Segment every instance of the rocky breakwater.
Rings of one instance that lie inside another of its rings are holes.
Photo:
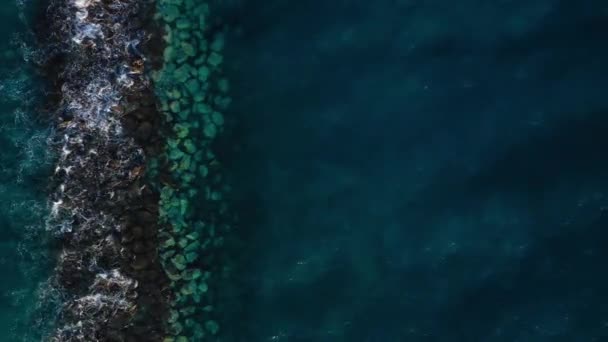
[[[46,227],[56,235],[60,248],[55,274],[50,282],[60,295],[62,302],[54,331],[48,338],[52,341],[160,341],[164,337],[163,324],[168,314],[165,294],[161,292],[168,282],[157,256],[158,226],[158,197],[144,180],[146,157],[160,151],[162,146],[156,132],[159,125],[159,119],[146,77],[147,62],[140,50],[146,39],[142,23],[148,13],[146,0],[52,0],[48,12],[50,24],[47,36],[56,74],[54,82],[58,91],[58,103],[55,113],[55,133],[51,145],[59,156],[53,178],[53,192],[50,200],[51,214]]]
[[[218,154],[221,147],[218,142],[226,129],[226,111],[231,101],[228,81],[223,75],[223,59],[224,35],[212,14],[213,2],[186,0],[158,0],[156,18],[164,34],[163,66],[152,74],[165,129],[166,144],[164,153],[150,162],[151,173],[159,176],[158,187],[160,194],[160,221],[163,225],[160,234],[159,250],[163,268],[170,281],[171,296],[170,303],[171,309],[166,321],[167,335],[164,342],[211,341],[221,340],[224,329],[220,328],[224,312],[222,305],[231,272],[230,259],[226,246],[237,221],[230,204],[230,186]]]

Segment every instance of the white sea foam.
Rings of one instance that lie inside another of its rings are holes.
[[[124,230],[124,223],[115,213],[123,206],[129,186],[133,181],[131,169],[143,165],[143,150],[124,134],[121,122],[121,108],[125,100],[125,95],[143,88],[146,83],[140,74],[130,69],[133,57],[128,54],[128,44],[138,44],[137,34],[129,28],[129,11],[137,11],[138,0],[125,0],[106,3],[96,0],[55,0],[55,24],[63,42],[61,53],[65,54],[67,62],[62,73],[63,83],[61,90],[62,98],[58,112],[57,131],[51,144],[58,155],[54,176],[56,189],[49,200],[49,216],[46,228],[61,238],[65,247],[59,259],[54,283],[65,295],[59,325],[51,337],[51,341],[96,341],[97,335],[102,341],[110,333],[109,322],[114,321],[117,327],[128,323],[128,318],[134,314],[137,282],[115,266],[129,262],[112,234]],[[70,286],[89,288],[84,294],[72,295]],[[78,276],[77,272],[83,272],[82,278],[70,279]]]

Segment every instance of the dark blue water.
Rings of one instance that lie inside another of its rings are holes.
[[[608,206],[605,151],[608,117],[606,96],[608,8],[604,2],[543,1],[394,1],[273,1],[263,4],[246,1],[226,11],[239,28],[228,44],[236,114],[242,121],[242,155],[237,174],[249,225],[244,229],[246,248],[242,269],[245,341],[601,341],[608,338],[608,312],[604,295],[608,280],[603,274]]]

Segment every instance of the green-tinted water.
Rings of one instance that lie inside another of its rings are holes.
[[[32,67],[36,54],[27,22],[31,14],[29,10],[32,3],[26,5],[11,1],[6,1],[0,7],[0,104],[0,145],[2,149],[0,156],[0,334],[0,341],[34,341],[37,332],[32,325],[33,313],[37,305],[37,295],[35,291],[47,275],[44,259],[46,251],[42,248],[46,202],[46,190],[51,158],[47,153],[46,140],[48,133],[48,125],[44,124],[40,109],[40,102],[44,86]]]

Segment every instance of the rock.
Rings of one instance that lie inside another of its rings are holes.
[[[205,334],[204,330],[201,325],[197,324],[193,329],[193,338],[197,341],[202,341],[205,336]]]
[[[188,155],[184,155],[179,166],[179,170],[182,171],[186,171],[190,169],[191,163],[191,157]],[[185,212],[181,214],[185,214]],[[183,205],[182,206],[183,208]]]
[[[176,52],[174,48],[170,46],[167,46],[164,51],[163,53],[163,57],[165,61],[173,61],[176,56]]]
[[[158,233],[157,228],[155,225],[150,225],[143,228],[143,237],[147,239],[151,239],[155,237],[157,234]]]
[[[182,278],[185,280],[195,280],[201,277],[202,275],[201,271],[199,269],[196,269],[192,270],[186,270],[182,272]]]
[[[195,178],[193,174],[189,173],[187,173],[182,176],[183,183],[187,184],[191,183],[194,179]]]
[[[142,227],[138,226],[134,226],[130,228],[131,232],[136,239],[140,239],[143,235],[143,231]]]
[[[198,70],[198,77],[201,82],[206,82],[210,73],[210,71],[208,67],[203,65]]]
[[[167,276],[170,280],[176,281],[181,279],[181,275],[177,271],[167,268],[165,271],[165,272]]]
[[[215,321],[211,320],[205,322],[205,327],[207,331],[214,335],[218,333],[219,329],[219,325]]]
[[[198,254],[194,252],[191,252],[187,253],[185,257],[186,257],[187,262],[190,263],[194,262],[198,257]]]
[[[175,333],[175,334],[179,334],[183,331],[183,327],[180,322],[176,322],[170,325]],[[182,342],[181,340],[180,342]]]
[[[225,78],[221,78],[218,82],[218,89],[223,93],[227,93],[229,90],[229,83],[227,79]]]
[[[232,101],[233,100],[229,97],[227,96],[221,97],[223,96],[216,96],[213,101],[215,105],[219,108],[223,110],[227,109],[228,107]]]
[[[222,62],[224,57],[216,52],[212,52],[209,56],[207,60],[207,63],[212,66],[214,67],[218,67]]]
[[[212,112],[212,110],[210,106],[204,103],[199,103],[195,105],[195,106],[197,113],[203,114],[207,114]]]
[[[163,8],[162,13],[163,19],[167,22],[172,22],[176,20],[180,13],[179,14],[179,9],[175,6],[170,5]]]
[[[210,47],[212,51],[216,52],[220,52],[223,49],[224,45],[224,35],[220,33],[218,33],[215,37]]]
[[[200,237],[199,233],[195,232],[193,232],[186,235],[186,237],[187,239],[195,241],[196,240]]]
[[[182,42],[181,44],[181,48],[185,55],[189,57],[193,57],[196,55],[196,51],[193,45],[189,43],[185,42]]]
[[[209,199],[213,201],[218,201],[222,199],[221,193],[217,191],[212,191],[214,192],[211,192]]]
[[[204,281],[200,283],[197,288],[198,288],[198,292],[199,291],[202,293],[206,293],[208,289],[208,285]]]
[[[178,117],[183,121],[187,121],[188,118],[190,113],[190,110],[183,110],[179,112]]]
[[[193,283],[188,283],[181,287],[180,293],[186,296],[192,295],[194,293],[195,287],[191,284]]]
[[[168,250],[160,255],[161,259],[164,260],[168,259],[175,255],[176,252],[173,250]]]
[[[193,315],[196,311],[196,308],[193,306],[189,306],[180,310],[180,314],[181,314],[185,316]],[[190,326],[192,325],[187,325]]]
[[[181,93],[178,89],[174,88],[166,92],[166,95],[168,98],[176,100],[181,98]]]
[[[157,219],[157,217],[151,213],[145,210],[138,210],[140,211],[135,212],[135,218],[137,222],[143,225],[154,224],[156,223]]]
[[[175,124],[173,127],[174,132],[176,132],[178,138],[182,139],[187,137],[189,134],[190,125],[186,124]]]
[[[142,270],[148,267],[150,263],[147,255],[139,255],[135,257],[136,258],[132,261],[131,266],[132,268],[137,271]]]
[[[176,245],[174,238],[170,237],[161,244],[161,248],[166,249],[172,247]]]
[[[181,238],[178,244],[181,248],[185,248],[188,245],[189,241],[185,238]]]
[[[144,244],[140,241],[136,241],[133,245],[133,251],[137,254],[141,254],[145,252],[146,250],[146,248]]]
[[[208,168],[204,165],[201,165],[199,168],[199,173],[202,177],[206,177],[207,176],[209,172]]]
[[[184,152],[183,152],[177,148],[173,149],[169,152],[169,159],[174,160],[178,160],[184,157]]]
[[[152,131],[152,125],[149,121],[145,121],[140,124],[135,132],[135,137],[140,140],[143,141],[147,141],[151,137]]]
[[[192,319],[191,318],[187,318],[185,321],[185,323],[186,327],[190,328],[194,327],[197,323]]]
[[[171,259],[171,260],[173,264],[177,269],[181,271],[185,269],[186,267],[186,260],[184,256],[180,254],[177,254],[176,256]]]
[[[152,270],[148,270],[144,271],[141,278],[150,283],[158,279],[159,278],[159,274],[156,271]]]
[[[180,31],[178,35],[180,39],[184,41],[189,39],[191,36],[190,31]]]
[[[194,61],[194,65],[196,66],[199,66],[205,62],[207,56],[204,54],[199,54],[199,58],[198,56]],[[205,52],[207,49],[206,41],[203,40],[199,42],[199,50]]]
[[[184,248],[185,251],[188,252],[194,251],[198,249],[201,245],[201,243],[196,240],[195,240]]]
[[[186,88],[190,93],[190,94],[194,95],[198,93],[200,89],[200,85],[198,80],[194,79],[192,79],[186,82]]]
[[[214,111],[211,115],[211,121],[218,126],[222,126],[224,123],[224,118],[222,114]]]
[[[189,20],[184,18],[181,18],[176,21],[176,27],[181,30],[185,30],[190,28],[191,26],[191,24]]]
[[[123,124],[124,128],[128,131],[133,131],[137,129],[137,123],[136,119],[132,116],[125,116],[123,120]]]
[[[202,95],[200,92],[193,95],[193,97],[194,101],[196,102],[200,102],[204,101],[205,97],[203,93]]]
[[[133,241],[134,239],[134,237],[132,233],[130,232],[125,232],[121,237],[121,243],[123,244],[127,244]]]
[[[195,146],[193,141],[190,139],[188,139],[184,141],[183,145],[187,153],[192,154],[194,154],[197,150]]]
[[[217,133],[217,129],[214,123],[207,123],[204,128],[203,131],[204,134],[207,138],[212,139],[216,137]]]
[[[190,76],[190,67],[186,63],[178,68],[173,72],[173,76],[174,76],[176,81],[180,83],[184,83]]]
[[[178,114],[180,111],[180,105],[179,101],[172,101],[169,106],[170,109],[173,113]]]
[[[169,317],[167,321],[170,323],[173,323],[178,321],[179,317],[180,316],[178,311],[176,310],[170,310]]]

